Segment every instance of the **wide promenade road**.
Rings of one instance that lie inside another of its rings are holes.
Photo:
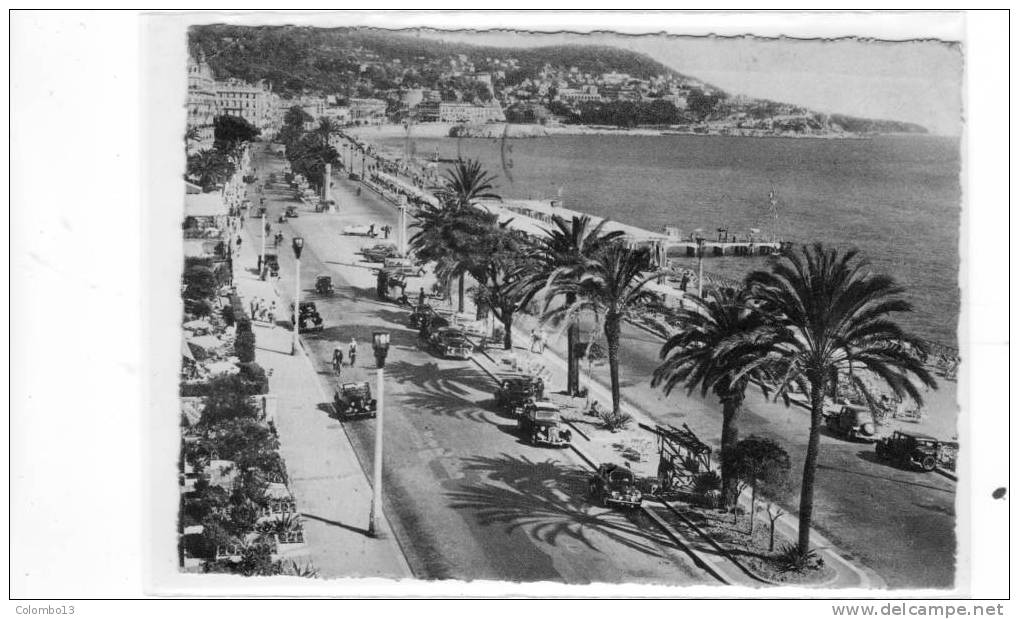
[[[952,587],[955,568],[955,482],[935,474],[904,470],[875,459],[873,444],[846,441],[823,433],[815,491],[814,526],[845,553],[846,558],[857,561],[879,573],[891,588]],[[649,378],[658,363],[662,339],[630,325],[625,325],[621,350],[621,376],[623,396],[661,422],[676,425],[688,424],[701,438],[717,448],[721,422],[720,407],[716,399],[675,393],[667,399],[660,390],[650,389]],[[792,512],[798,504],[800,478],[810,422],[806,410],[769,401],[756,390],[749,391],[740,423],[742,436],[754,434],[775,439],[787,449],[793,462],[793,486],[785,497],[784,506]],[[397,209],[366,191],[356,199],[352,194],[353,184],[335,175],[335,190],[342,215],[320,216],[313,227],[307,218],[296,225],[305,230],[319,225],[318,221],[396,224]],[[565,336],[550,341],[550,346],[562,356],[565,352]],[[526,333],[533,324],[525,316],[519,323]],[[338,244],[343,238],[330,233],[327,238]],[[379,307],[381,315],[390,315],[396,310]],[[448,392],[440,382],[432,387]],[[607,385],[607,376],[594,377]]]
[[[416,333],[405,326],[408,310],[375,300],[373,266],[359,261],[358,249],[375,241],[340,234],[345,224],[374,222],[382,224],[366,196],[358,200],[337,182],[341,214],[321,214],[301,210],[300,217],[282,225],[275,222],[285,204],[295,204],[287,190],[266,192],[272,229],[282,231],[287,239],[279,249],[282,278],[277,288],[287,299],[294,288],[294,262],[289,240],[297,233],[306,239],[301,276],[302,299],[315,301],[326,324],[324,332],[304,334],[303,341],[328,394],[341,382],[369,380],[375,389],[375,365],[371,350],[371,331],[383,329],[391,333],[391,346],[386,369],[384,470],[384,510],[415,575],[420,578],[488,579],[509,581],[610,582],[648,582],[670,584],[700,584],[714,582],[640,513],[632,515],[592,506],[585,499],[587,472],[572,452],[532,447],[519,441],[513,420],[500,415],[490,406],[492,381],[470,361],[441,360],[418,348]],[[365,470],[371,470],[375,420],[338,421],[328,427],[334,432],[346,431]],[[343,367],[341,380],[334,376],[330,363],[333,347],[340,346],[347,357],[347,344],[353,335],[359,342],[356,367]],[[331,273],[337,292],[326,298],[314,293],[315,275]],[[278,166],[268,155],[259,152],[254,161],[262,178]],[[331,404],[322,401],[312,414],[330,416]],[[246,223],[255,240],[260,221]]]

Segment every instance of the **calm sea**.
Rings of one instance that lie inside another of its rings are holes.
[[[916,312],[902,320],[918,334],[955,347],[960,294],[958,286],[958,245],[961,201],[959,143],[957,138],[925,136],[892,136],[858,140],[838,140],[693,136],[559,136],[508,141],[506,152],[499,141],[487,139],[448,139],[388,140],[387,144],[429,155],[437,148],[441,157],[469,156],[477,159],[498,176],[497,193],[507,198],[548,198],[561,196],[567,207],[658,231],[666,224],[680,228],[684,235],[700,227],[711,238],[720,226],[742,235],[752,227],[797,242],[819,241],[858,247],[877,271],[891,274],[907,287]],[[737,278],[752,268],[766,267],[766,258],[712,258],[705,261],[706,271]],[[778,196],[777,219],[771,210],[768,197],[773,189]]]

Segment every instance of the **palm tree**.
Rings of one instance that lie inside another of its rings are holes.
[[[553,217],[554,227],[546,231],[546,235],[531,242],[537,256],[537,263],[531,262],[525,266],[520,281],[527,295],[523,300],[524,305],[532,298],[551,288],[557,279],[570,279],[577,281],[582,273],[584,265],[609,243],[615,241],[625,233],[621,231],[601,232],[609,220],[602,220],[592,226],[592,218],[585,216],[575,216],[569,222],[558,216]],[[575,351],[579,334],[579,324],[572,320],[567,326],[567,393],[574,395],[579,392],[579,360]],[[576,291],[567,291],[564,301],[566,308],[576,303]],[[545,303],[546,308],[555,300],[553,296],[546,296]]]
[[[651,254],[646,248],[631,249],[618,242],[612,242],[597,252],[593,259],[586,261],[579,278],[556,278],[549,289],[553,296],[575,294],[576,302],[571,306],[564,305],[546,312],[546,319],[558,322],[565,320],[573,321],[582,311],[592,311],[601,318],[608,349],[613,412],[620,413],[620,389],[618,369],[618,355],[622,321],[636,306],[654,299],[654,294],[644,287],[657,276],[652,270]]]
[[[655,370],[651,383],[653,387],[662,386],[668,396],[676,386],[684,386],[688,395],[698,388],[703,398],[710,391],[720,399],[722,410],[721,453],[734,449],[739,440],[738,422],[749,381],[760,358],[751,348],[743,345],[748,333],[757,331],[762,325],[761,315],[750,307],[747,289],[713,288],[707,292],[706,298],[690,297],[693,307],[679,309],[677,316],[682,326],[679,332],[666,341],[661,350],[662,364]],[[722,498],[726,507],[734,507],[737,496],[738,480],[730,462],[722,459]]]
[[[455,276],[458,280],[458,311],[463,312],[465,301],[465,277],[470,271],[471,257],[466,247],[470,245],[470,235],[480,223],[478,210],[472,206],[475,201],[481,199],[499,199],[498,195],[491,193],[495,177],[482,169],[479,161],[458,158],[455,166],[444,173],[445,187],[438,193],[442,203],[441,207],[425,207],[419,214],[415,226],[420,229],[411,239],[411,244],[420,258],[437,261],[438,269],[449,281]]]
[[[495,176],[482,169],[480,161],[476,160],[458,158],[453,168],[446,170],[443,175],[444,187],[438,194],[444,205],[451,206],[455,209],[469,207],[478,199],[501,199],[498,195],[490,192],[494,189]]]
[[[771,321],[759,331],[770,331],[767,344],[759,351],[767,353],[777,397],[781,396],[787,403],[789,390],[794,384],[809,397],[811,414],[809,436],[803,471],[799,513],[798,550],[802,557],[808,554],[814,490],[824,398],[836,372],[854,365],[853,381],[869,401],[874,399],[867,386],[858,376],[861,369],[877,378],[901,397],[908,395],[920,406],[923,398],[915,380],[936,389],[936,382],[920,360],[927,347],[922,341],[906,333],[889,317],[892,313],[912,311],[912,305],[902,298],[904,291],[891,277],[872,273],[856,250],[840,251],[816,243],[786,255],[768,271],[750,273],[746,281]]]
[[[334,120],[330,118],[320,118],[318,127],[314,129],[312,133],[316,136],[321,146],[325,147],[330,146],[332,137],[340,134],[341,130],[340,125]]]

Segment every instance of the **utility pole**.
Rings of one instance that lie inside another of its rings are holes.
[[[369,520],[368,535],[372,537],[380,537],[379,521],[382,511],[381,502],[382,474],[383,432],[384,409],[384,367],[389,345],[389,334],[385,332],[373,332],[373,345],[377,366],[377,395],[375,441],[373,469],[372,498]]]
[[[296,258],[295,287],[293,315],[293,328],[292,355],[297,355],[299,348],[300,306],[300,292],[301,288],[300,271],[300,262],[304,239],[302,237],[294,237],[292,243],[293,250]]]

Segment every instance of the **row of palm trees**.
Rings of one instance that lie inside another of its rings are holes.
[[[920,385],[936,388],[934,379],[921,360],[927,346],[904,331],[890,316],[913,310],[892,278],[872,273],[860,254],[816,244],[787,253],[768,270],[749,273],[740,289],[709,289],[703,298],[687,297],[677,316],[682,326],[661,347],[662,361],[650,381],[669,395],[675,388],[717,396],[722,406],[721,446],[723,455],[739,441],[739,419],[748,386],[755,383],[769,396],[789,404],[789,393],[799,391],[810,399],[810,426],[801,483],[798,552],[808,554],[816,472],[825,397],[845,370],[863,394],[873,401],[868,384],[858,378],[861,371],[871,374],[898,395],[922,404]],[[604,332],[608,353],[613,412],[620,409],[619,348],[624,320],[655,298],[646,285],[657,277],[649,250],[625,246],[618,231],[605,231],[606,220],[593,224],[589,217],[557,218],[541,238],[529,238],[513,231],[495,215],[474,206],[479,199],[494,199],[494,177],[483,170],[478,162],[459,160],[446,174],[441,206],[422,209],[411,244],[420,258],[436,262],[440,277],[460,279],[460,306],[463,310],[463,277],[469,274],[477,280],[484,299],[499,306],[506,330],[504,344],[509,349],[512,314],[536,300],[541,319],[555,325],[567,325],[568,392],[577,393],[579,376],[576,346],[580,316],[593,314]],[[722,457],[723,502],[733,508],[737,497],[736,476]]]

